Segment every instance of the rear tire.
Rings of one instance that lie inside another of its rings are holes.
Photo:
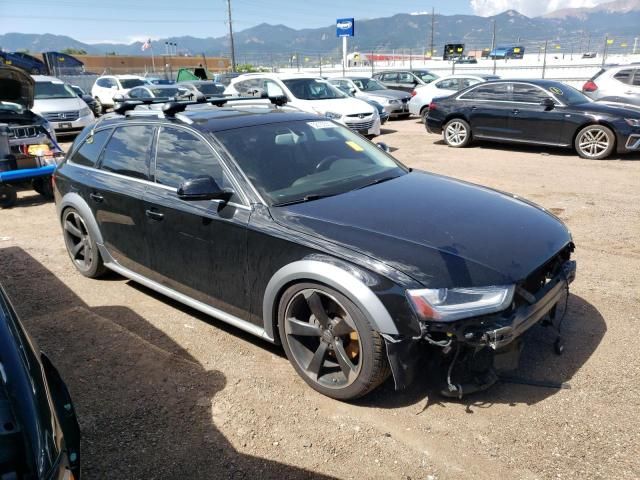
[[[98,97],[95,97],[94,99],[96,103],[94,111],[94,114],[97,116],[104,114],[104,107]]]
[[[9,185],[0,185],[0,208],[4,209],[13,207],[17,201],[17,193],[15,189]]]
[[[105,267],[96,243],[79,212],[73,208],[68,208],[63,212],[62,221],[63,234],[67,250],[72,262],[78,271],[84,276],[91,278],[97,278],[103,275],[107,271]]]
[[[427,105],[421,109],[420,114],[421,121],[426,127],[427,122],[427,118],[429,110]]]
[[[586,159],[598,160],[606,158],[613,152],[615,145],[615,136],[611,129],[602,125],[590,125],[580,130],[577,135],[574,142],[574,146],[579,156]]]
[[[282,295],[278,310],[278,329],[286,355],[296,371],[313,389],[329,397],[341,400],[351,400],[367,394],[386,380],[390,373],[383,340],[379,333],[374,331],[363,313],[348,298],[337,291],[321,284],[304,282],[291,286]]]
[[[464,148],[470,144],[472,137],[470,125],[464,120],[460,118],[454,118],[445,124],[443,131],[443,137],[446,144],[451,147],[458,148]]]

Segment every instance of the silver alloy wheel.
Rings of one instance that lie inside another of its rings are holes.
[[[468,134],[467,127],[461,122],[455,120],[446,125],[445,135],[447,143],[453,146],[458,146],[463,144],[467,138]]]
[[[90,269],[93,263],[92,247],[90,237],[85,223],[81,216],[74,211],[70,211],[66,213],[63,220],[64,236],[66,245],[69,253],[73,261],[80,270],[86,271]]]
[[[585,157],[592,157],[594,158],[599,156],[608,149],[610,145],[610,141],[605,131],[595,128],[584,131],[581,135],[578,141],[578,146]]]
[[[348,387],[356,380],[362,367],[361,345],[355,322],[338,300],[324,291],[316,289],[304,289],[296,294],[289,302],[285,310],[284,324],[287,343],[294,359],[306,376],[325,387],[335,389]]]

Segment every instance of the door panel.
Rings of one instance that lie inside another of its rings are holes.
[[[507,138],[510,136],[509,125],[509,119],[513,108],[510,99],[508,84],[500,83],[490,84],[482,85],[462,95],[460,98],[466,105],[473,134],[479,136]]]
[[[143,208],[143,197],[148,184],[150,155],[155,129],[152,125],[128,125],[124,127],[116,128],[106,144],[100,160],[100,171],[96,173],[94,182],[88,186],[88,201],[93,211],[107,249],[113,258],[124,267],[139,273],[147,272],[150,262],[150,258],[146,236]]]
[[[553,109],[549,109],[540,104],[544,100],[553,98],[534,85],[513,83],[512,97],[513,101],[509,127],[513,139],[524,141],[547,143],[555,144],[560,143],[565,121],[565,114],[564,107],[557,105]]]
[[[250,210],[229,205],[218,211],[217,202],[209,201],[182,201],[173,190],[159,186],[151,186],[145,194],[145,219],[152,252],[153,280],[197,300],[243,319],[248,319],[247,293],[246,289],[247,227]]]

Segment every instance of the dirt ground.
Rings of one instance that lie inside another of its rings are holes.
[[[558,390],[501,382],[488,391],[460,400],[445,400],[431,390],[428,377],[419,379],[407,392],[394,392],[390,382],[367,397],[349,405],[316,394],[296,374],[280,350],[115,275],[101,281],[89,280],[76,273],[66,253],[53,206],[31,192],[21,193],[19,206],[0,212],[0,277],[28,330],[61,370],[75,401],[83,434],[82,464],[85,479],[261,478],[526,479],[640,479],[640,275],[640,155],[626,156],[607,161],[584,161],[568,151],[484,144],[461,150],[448,148],[414,119],[390,122],[379,141],[389,143],[397,157],[408,165],[509,191],[535,201],[560,216],[572,230],[577,249],[578,272],[565,321],[566,352],[562,357],[553,354],[553,333],[539,326],[528,333],[519,378],[569,383],[570,389]]]

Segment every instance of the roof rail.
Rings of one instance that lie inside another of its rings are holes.
[[[193,100],[179,100],[175,98],[165,98],[135,99],[115,99],[118,100],[124,100],[117,104],[113,111],[118,114],[123,115],[141,105],[163,104],[162,111],[165,116],[173,116],[177,113],[183,112],[188,105],[208,104],[220,107],[224,105],[228,102],[255,102],[258,100],[268,100],[277,107],[285,105],[288,100],[285,95],[266,97],[235,97],[226,95],[224,96],[205,96],[200,94]]]

